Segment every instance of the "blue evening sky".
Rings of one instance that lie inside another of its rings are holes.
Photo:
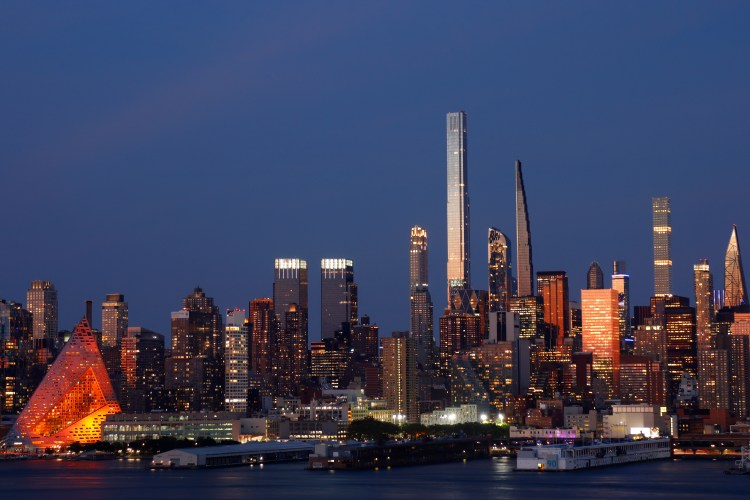
[[[692,265],[702,256],[711,260],[717,289],[723,285],[723,256],[733,223],[738,224],[741,245],[750,252],[748,198],[750,147],[750,2],[377,1],[183,2],[171,1],[4,1],[0,5],[0,199],[2,211],[0,298],[23,301],[31,279],[52,279],[60,293],[60,329],[71,328],[83,313],[83,301],[91,297],[98,306],[106,293],[125,293],[132,323],[168,334],[170,313],[197,284],[223,308],[246,307],[249,299],[272,295],[273,258],[299,256],[311,262],[310,339],[319,339],[319,262],[322,257],[353,258],[361,310],[381,326],[381,334],[408,329],[408,239],[410,226],[420,224],[429,230],[430,274],[437,319],[445,305],[445,112],[468,111],[473,286],[486,289],[486,232],[492,224],[515,238],[513,160],[524,160],[536,270],[567,270],[572,297],[578,299],[590,261],[598,260],[607,274],[614,258],[628,261],[634,304],[646,304],[653,288],[650,199],[664,195],[672,197],[674,292],[692,297]]]

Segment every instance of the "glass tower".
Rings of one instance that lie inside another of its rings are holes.
[[[543,305],[544,322],[548,324],[550,329],[550,344],[554,343],[557,346],[562,346],[565,338],[569,336],[570,317],[568,279],[564,271],[537,272],[537,289]]]
[[[336,331],[342,330],[342,323],[347,323],[351,326],[357,325],[357,287],[353,279],[353,262],[347,259],[335,258],[326,258],[321,260],[321,338],[333,338]]]
[[[509,238],[499,230],[495,228],[489,228],[488,235],[488,274],[489,312],[508,311],[509,304],[508,300],[512,295],[512,269],[511,248]]]
[[[711,349],[711,326],[713,315],[713,277],[710,271],[709,263],[707,259],[700,259],[699,263],[694,265],[694,284],[696,311],[696,320],[697,342],[699,351]]]
[[[517,252],[516,252],[518,263],[517,269],[518,277],[518,297],[531,296],[535,294],[533,279],[534,275],[533,268],[532,251],[530,227],[521,163],[518,159],[515,164],[516,182],[516,238]]]
[[[450,303],[451,289],[470,287],[470,258],[469,229],[470,225],[467,162],[467,114],[462,111],[447,113],[447,125],[446,133],[447,143],[447,237],[448,243],[447,278]]]
[[[670,199],[667,197],[653,197],[652,202],[653,236],[654,264],[654,296],[662,296],[672,294],[672,268],[671,245],[671,212]]]
[[[590,289],[581,291],[582,319],[582,343],[583,351],[593,353],[593,368],[599,377],[606,382],[608,397],[615,397],[619,394],[620,348],[618,291],[613,289]]]
[[[725,273],[724,271],[725,288],[724,305],[727,307],[733,307],[748,303],[747,288],[745,282],[744,272],[742,264],[739,244],[737,236],[737,228],[734,224],[727,249],[725,259]]]
[[[598,262],[594,261],[590,264],[587,274],[587,289],[603,289],[603,272]]]
[[[434,347],[433,320],[433,306],[429,290],[428,273],[428,258],[427,235],[426,230],[418,226],[414,226],[411,230],[410,243],[410,331],[411,337],[415,339],[417,344],[417,360],[424,367],[432,363]]]

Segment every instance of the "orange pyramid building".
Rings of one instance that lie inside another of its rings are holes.
[[[92,443],[101,440],[101,425],[107,415],[121,412],[94,335],[87,321],[83,319],[75,328],[73,333],[15,423],[9,434],[14,443],[41,448],[59,448],[75,442]]]

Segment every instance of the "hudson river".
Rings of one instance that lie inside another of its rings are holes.
[[[247,499],[292,498],[326,498],[332,500],[354,500],[369,498],[433,500],[438,499],[469,498],[475,500],[511,498],[591,499],[608,500],[618,498],[646,500],[662,498],[693,499],[724,498],[750,498],[750,476],[730,476],[723,473],[733,462],[700,460],[664,461],[626,465],[617,467],[562,473],[514,472],[512,459],[501,459],[496,461],[486,460],[374,471],[330,472],[306,471],[303,462],[211,470],[151,471],[145,469],[146,462],[120,461],[82,462],[31,461],[0,463],[0,499],[41,498],[46,500],[127,498],[132,499],[240,498]]]

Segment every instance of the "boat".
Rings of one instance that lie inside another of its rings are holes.
[[[652,439],[629,440],[616,442],[597,443],[589,445],[556,444],[550,445],[524,446],[518,452],[516,460],[516,470],[523,471],[568,471],[670,458],[671,452],[669,438],[656,438]]]

